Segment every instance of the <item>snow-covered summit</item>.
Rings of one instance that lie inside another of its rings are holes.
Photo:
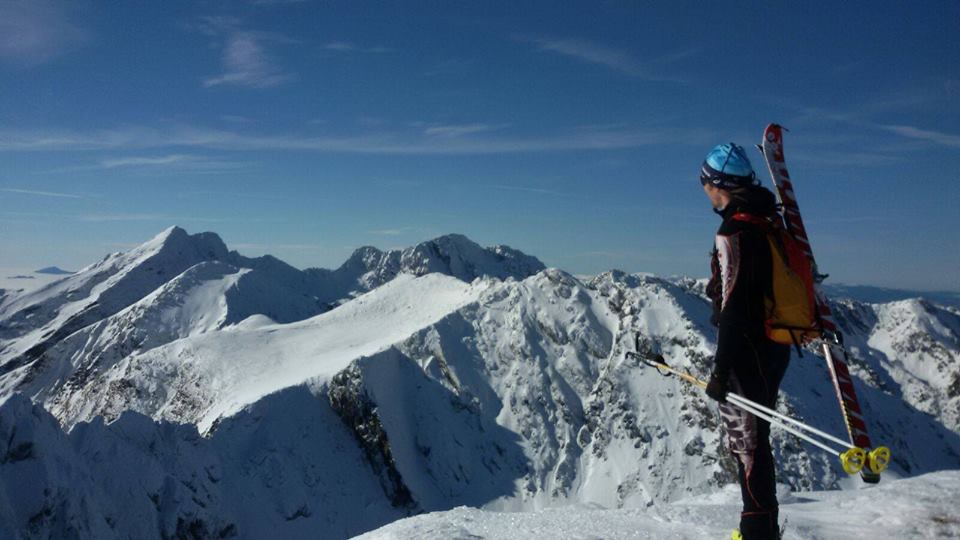
[[[505,246],[496,246],[484,249],[461,234],[450,234],[419,244],[414,247],[403,251],[400,256],[401,267],[411,270],[416,276],[432,272],[442,272],[469,282],[480,276],[488,276],[504,279],[511,277],[521,280],[542,270],[546,267],[536,258]]]
[[[350,293],[367,292],[404,273],[420,276],[429,273],[443,273],[468,282],[480,277],[521,280],[544,269],[545,265],[536,258],[509,247],[500,245],[484,248],[462,235],[449,234],[400,250],[383,251],[370,245],[357,249],[345,263],[335,270],[319,269],[307,269],[308,272],[329,283],[331,290],[337,290],[343,298]]]
[[[48,349],[75,332],[115,314],[133,304],[196,264],[209,261],[226,261],[229,255],[223,242],[213,232],[190,235],[178,227],[171,227],[143,244],[129,251],[110,254],[100,261],[60,280],[34,291],[6,298],[0,308],[0,339],[8,342],[0,351],[0,376],[24,367],[41,356]]]

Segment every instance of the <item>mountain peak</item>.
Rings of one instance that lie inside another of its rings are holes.
[[[226,261],[229,257],[229,252],[224,242],[216,233],[210,232],[197,233],[192,235],[179,226],[173,226],[166,229],[134,250],[134,252],[149,253],[169,252],[175,254],[182,254],[187,253],[199,255],[200,259]]]
[[[457,233],[449,233],[421,243],[431,243],[453,245],[459,245],[480,246],[478,244],[463,234]]]
[[[452,233],[423,242],[402,252],[401,261],[404,270],[419,275],[431,272],[445,273],[466,281],[471,281],[477,277],[488,276],[504,279],[510,277],[521,279],[537,273],[547,267],[538,259],[506,246],[483,247],[462,234]]]
[[[186,230],[178,226],[174,225],[163,230],[146,243],[165,243],[169,241],[174,241],[178,239],[188,237],[189,235]]]

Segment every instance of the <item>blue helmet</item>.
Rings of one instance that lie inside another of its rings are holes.
[[[702,184],[710,183],[716,187],[729,189],[751,185],[755,183],[756,175],[743,147],[733,143],[719,144],[709,152],[702,165],[700,177]]]

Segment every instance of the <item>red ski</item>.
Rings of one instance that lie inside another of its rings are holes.
[[[804,250],[810,261],[814,276],[814,293],[821,336],[818,340],[828,366],[852,445],[869,451],[872,445],[847,365],[847,354],[843,344],[842,335],[835,322],[825,294],[820,286],[821,279],[799,209],[795,194],[785,162],[783,148],[783,127],[771,123],[765,130],[761,148],[774,184],[782,210],[787,229]],[[867,462],[861,472],[861,478],[868,483],[880,482],[880,474],[871,469],[881,469],[876,462],[872,468],[869,460],[880,457],[868,453]]]

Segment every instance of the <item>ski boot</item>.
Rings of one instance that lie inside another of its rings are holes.
[[[734,529],[731,534],[731,540],[743,540],[743,537],[739,530],[740,529]],[[786,526],[786,521],[783,526],[782,525],[778,531],[777,538],[782,540],[783,536],[784,530]]]

